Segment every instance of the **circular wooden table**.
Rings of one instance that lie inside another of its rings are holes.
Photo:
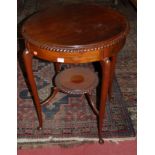
[[[101,94],[99,112],[99,142],[103,142],[101,135],[102,126],[105,109],[106,102],[108,93],[110,97],[111,92],[112,82],[116,60],[117,53],[119,52],[124,45],[129,28],[128,23],[125,17],[118,12],[109,8],[97,5],[75,4],[77,5],[69,5],[50,8],[39,12],[31,16],[24,24],[22,28],[22,34],[25,40],[26,49],[23,53],[23,58],[28,79],[32,91],[32,95],[34,98],[34,103],[35,103],[39,121],[39,128],[42,128],[42,116],[41,105],[39,99],[35,82],[32,70],[32,59],[35,55],[35,57],[54,62],[57,73],[60,69],[60,63],[85,63],[98,61],[100,62],[103,74],[101,85]],[[54,89],[54,93],[55,95],[58,89]]]

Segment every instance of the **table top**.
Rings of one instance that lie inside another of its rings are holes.
[[[42,48],[51,50],[55,49],[64,50],[64,51],[71,48],[75,49],[82,48],[94,47],[103,46],[118,40],[120,38],[127,34],[128,30],[128,23],[125,17],[118,12],[112,9],[97,5],[75,4],[77,5],[69,5],[50,8],[41,11],[31,16],[24,24],[22,28],[22,34],[25,39],[31,43]]]

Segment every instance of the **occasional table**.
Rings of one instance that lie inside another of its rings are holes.
[[[105,107],[108,95],[111,96],[112,83],[115,67],[117,54],[121,50],[125,43],[126,37],[128,33],[129,29],[128,23],[125,17],[121,14],[115,10],[99,5],[75,4],[73,5],[67,5],[56,7],[52,7],[41,11],[36,13],[26,20],[22,28],[22,34],[25,40],[25,45],[26,47],[23,53],[23,57],[25,68],[32,93],[33,98],[37,113],[39,122],[39,129],[43,128],[42,113],[41,104],[39,99],[36,85],[33,74],[32,67],[32,58],[35,57],[52,62],[54,63],[55,67],[57,73],[61,72],[60,67],[60,63],[71,63],[76,64],[83,63],[96,62],[100,62],[102,71],[100,103],[98,114],[99,114],[98,128],[99,142],[103,143],[102,137],[101,133],[102,129],[103,120],[105,112]],[[58,90],[54,88],[53,96],[46,100],[45,103],[49,102],[52,97],[56,94]]]

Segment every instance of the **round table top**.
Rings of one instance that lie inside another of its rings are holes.
[[[48,49],[59,48],[79,48],[87,46],[96,46],[96,47],[100,44],[105,44],[111,41],[116,40],[120,37],[125,36],[128,31],[128,23],[125,17],[118,12],[112,9],[97,5],[75,4],[77,5],[69,5],[50,8],[39,12],[31,16],[24,24],[22,28],[22,33],[24,38],[31,43],[37,46]]]

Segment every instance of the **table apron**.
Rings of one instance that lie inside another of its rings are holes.
[[[123,47],[125,42],[125,38],[120,41],[120,42],[109,47],[98,50],[82,52],[63,52],[51,51],[43,49],[40,48],[28,42],[26,42],[26,47],[33,55],[34,56],[41,59],[54,62],[67,63],[85,63],[90,62],[101,61],[105,59],[106,57],[110,57],[117,54],[122,48]]]

